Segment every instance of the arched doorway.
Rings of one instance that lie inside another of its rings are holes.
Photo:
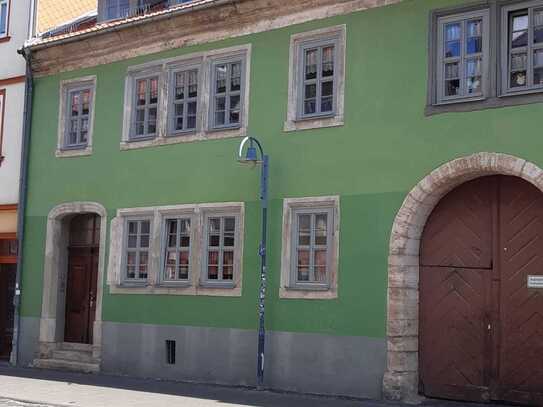
[[[480,177],[496,175],[508,175],[526,180],[539,190],[543,192],[543,169],[535,164],[514,156],[498,153],[481,152],[469,156],[461,157],[440,166],[422,179],[407,195],[394,220],[390,240],[388,263],[387,318],[387,366],[383,381],[383,394],[386,399],[394,400],[419,401],[419,307],[420,251],[422,234],[429,216],[444,196],[462,184]]]
[[[531,184],[517,177],[503,176],[481,177],[461,185],[442,198],[429,217],[422,235],[420,254],[420,377],[419,386],[422,394],[431,397],[476,401],[494,400],[531,403],[541,405],[543,399],[543,293],[529,286],[529,276],[543,276],[543,193]]]
[[[66,296],[66,307],[64,337],[65,342],[92,344],[93,332],[96,310],[98,263],[100,236],[100,217],[95,214],[82,214],[74,216],[70,221],[69,230],[68,261]]]
[[[101,204],[93,202],[73,202],[61,204],[53,208],[48,215],[43,278],[42,309],[40,323],[39,352],[33,366],[48,368],[64,368],[67,360],[72,369],[91,372],[98,371],[101,354],[102,332],[102,303],[105,268],[105,251],[107,212]],[[74,354],[74,360],[68,360],[70,356]],[[75,355],[76,351],[86,355]]]

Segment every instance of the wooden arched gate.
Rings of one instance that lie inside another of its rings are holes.
[[[539,276],[543,276],[543,193],[529,183],[519,178],[506,176],[491,176],[477,179],[460,186],[443,198],[433,211],[425,227],[421,243],[420,308],[420,389],[424,396],[477,401],[498,400],[543,405],[543,289],[537,288]]]

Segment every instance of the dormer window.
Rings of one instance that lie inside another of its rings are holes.
[[[105,20],[111,20],[123,18],[127,17],[130,13],[130,4],[129,0],[105,0]]]

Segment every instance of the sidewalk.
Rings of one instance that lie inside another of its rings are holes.
[[[28,402],[33,403],[32,407],[50,407],[65,406],[88,407],[160,407],[165,406],[172,407],[245,406],[268,407],[282,406],[313,407],[333,406],[338,407],[398,407],[402,404],[303,395],[265,391],[260,392],[250,389],[153,380],[148,380],[102,375],[92,375],[0,366],[0,407],[26,407]],[[476,407],[478,405],[437,401],[426,401],[423,406],[436,406],[459,407],[463,406]]]

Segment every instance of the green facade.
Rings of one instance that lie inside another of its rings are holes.
[[[107,207],[109,221],[119,208],[214,202],[246,202],[242,296],[238,298],[196,296],[138,295],[110,295],[106,285],[103,303],[103,321],[149,324],[248,329],[256,329],[259,262],[257,251],[260,229],[258,194],[259,173],[235,162],[239,139],[202,141],[124,151],[119,148],[122,130],[124,87],[127,68],[141,63],[195,52],[245,44],[252,45],[249,121],[249,134],[260,139],[270,157],[269,279],[266,321],[268,330],[380,338],[386,337],[387,267],[390,233],[394,218],[407,193],[426,175],[445,162],[476,152],[487,151],[509,153],[543,166],[543,139],[540,134],[543,105],[535,104],[470,112],[425,116],[427,97],[429,15],[432,9],[465,4],[457,0],[406,0],[398,4],[202,45],[172,50],[92,68],[36,79],[32,120],[28,205],[26,212],[22,309],[22,317],[39,317],[41,313],[42,281],[47,215],[59,202],[94,201]],[[338,300],[279,300],[282,212],[283,198],[308,196],[339,195],[341,200],[340,247]],[[293,132],[283,132],[287,106],[290,35],[345,23],[347,28],[346,55],[345,126]],[[91,157],[54,158],[57,144],[59,81],[96,74],[97,78],[95,122]]]

